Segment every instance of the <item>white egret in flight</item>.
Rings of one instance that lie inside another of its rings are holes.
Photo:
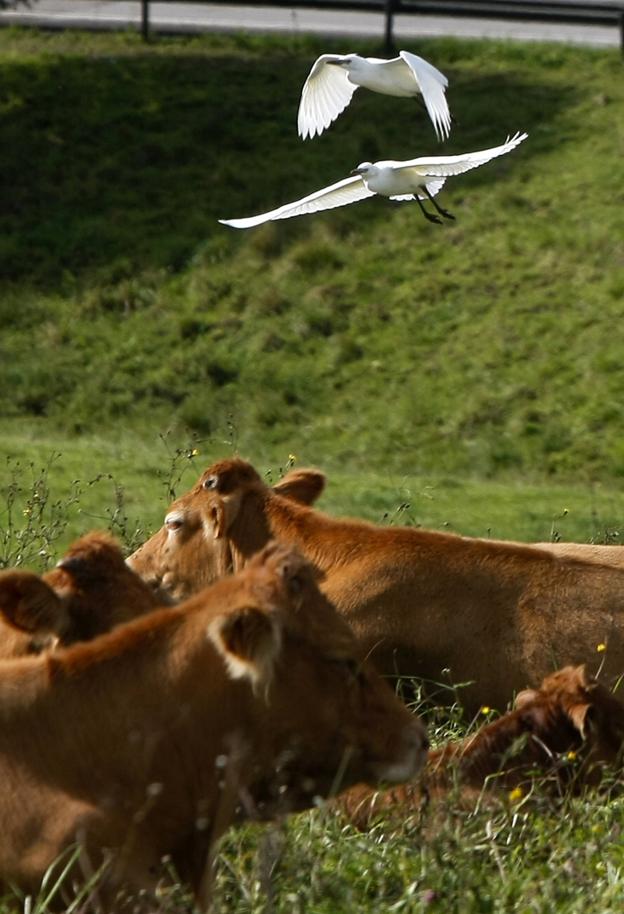
[[[337,55],[333,54],[321,55],[313,65],[303,88],[298,114],[298,132],[303,139],[319,134],[333,122],[349,104],[356,88],[363,87],[382,94],[401,97],[412,97],[421,95],[439,139],[447,138],[450,132],[451,118],[445,95],[448,80],[442,73],[424,59],[406,51],[401,51],[398,57],[388,60],[373,58],[363,58],[356,54]]]
[[[450,156],[427,156],[405,161],[379,161],[375,163],[365,162],[360,164],[349,177],[298,200],[257,216],[218,221],[236,228],[250,228],[272,220],[279,220],[347,205],[377,194],[397,201],[416,200],[425,217],[432,222],[441,223],[440,215],[448,219],[454,219],[453,215],[438,205],[434,198],[449,177],[461,174],[486,163],[492,159],[510,152],[526,138],[528,134],[519,132],[499,146],[476,152]],[[426,210],[422,202],[425,198],[429,200],[439,215],[434,215]]]

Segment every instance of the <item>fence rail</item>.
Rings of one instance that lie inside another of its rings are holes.
[[[237,0],[247,6],[297,7],[301,9],[352,10],[383,13],[386,50],[391,51],[394,45],[394,17],[400,14],[503,20],[519,20],[560,24],[612,27],[618,31],[620,47],[624,56],[624,0]],[[36,11],[37,0],[0,0],[0,24],[9,24],[14,20],[21,20],[9,11],[16,6]],[[140,0],[136,7],[132,1],[119,5],[140,8],[140,29],[146,41],[150,36],[151,0]],[[72,5],[71,0],[61,0],[59,21]],[[176,0],[166,0],[159,8],[178,5]],[[221,3],[226,7],[231,0],[210,0],[211,3]],[[98,21],[99,4],[93,20]],[[41,20],[46,21],[44,12]],[[28,17],[34,21],[37,17]]]
[[[624,0],[241,0],[246,4],[341,10],[379,11],[384,13],[385,25],[385,46],[390,51],[394,46],[393,34],[394,16],[401,13],[472,18],[487,18],[544,22],[612,26],[619,30],[620,47],[624,56]],[[143,33],[147,35],[150,0],[140,0],[144,12]],[[210,0],[225,5],[231,0]]]

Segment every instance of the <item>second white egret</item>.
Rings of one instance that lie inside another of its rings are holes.
[[[344,55],[330,54],[321,55],[313,65],[303,88],[298,114],[298,134],[304,139],[318,135],[334,121],[349,104],[356,89],[362,87],[383,94],[401,97],[412,97],[421,95],[439,140],[447,138],[450,132],[451,118],[445,95],[448,81],[445,75],[424,59],[407,51],[400,51],[398,57],[391,59],[365,58],[353,53]]]

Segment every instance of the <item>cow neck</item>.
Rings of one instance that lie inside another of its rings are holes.
[[[307,506],[297,504],[286,498],[270,493],[265,502],[265,514],[270,536],[282,542],[298,547],[304,556],[313,562],[321,571],[326,572],[351,561],[359,555],[374,550],[379,536],[379,530],[366,522],[338,519],[334,518]],[[382,529],[381,536],[386,533]]]
[[[269,490],[265,493],[252,490],[243,497],[237,514],[228,530],[227,541],[228,549],[223,551],[223,556],[230,559],[230,570],[235,573],[242,569],[250,558],[262,549],[272,538],[279,539],[272,531],[268,515],[267,506]]]
[[[235,551],[229,538],[224,538],[215,541],[216,578],[219,579],[233,573],[241,568],[244,563],[237,559]],[[212,580],[208,580],[205,585],[212,583]]]

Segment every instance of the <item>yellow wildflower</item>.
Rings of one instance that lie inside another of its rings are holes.
[[[193,448],[190,453],[190,457],[194,457],[198,456],[199,452],[200,451],[196,448]]]
[[[490,714],[492,709],[489,706],[485,705],[481,707],[481,714],[486,715]]]
[[[569,761],[574,761],[577,757],[577,753],[573,750],[569,750],[566,755],[566,759]]]
[[[599,643],[596,648],[596,651],[600,653],[606,651],[606,644],[604,643]]]
[[[509,800],[512,802],[517,802],[523,798],[523,792],[522,788],[518,786],[509,792]]]
[[[296,462],[297,458],[296,455],[295,455],[291,453],[291,454],[288,455],[288,458],[289,462],[293,463]]]

